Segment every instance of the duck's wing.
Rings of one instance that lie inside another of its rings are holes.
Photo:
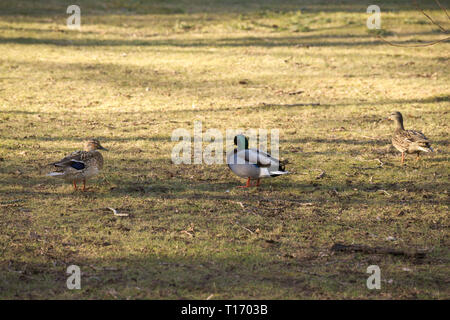
[[[407,150],[412,151],[419,151],[430,152],[434,150],[430,147],[430,142],[426,136],[422,133],[418,131],[412,130],[397,130],[392,138],[393,145],[403,152]]]
[[[238,162],[243,161],[242,163],[248,163],[257,165],[260,167],[269,167],[274,164],[275,160],[277,162],[279,161],[275,159],[266,153],[259,151],[261,150],[253,149],[247,149],[237,152]]]
[[[413,130],[406,130],[404,131],[405,135],[405,138],[410,141],[413,142],[429,142],[428,138],[421,132]]]
[[[51,164],[52,165],[56,167],[64,168],[67,167],[71,167],[77,170],[81,170],[85,168],[86,163],[85,163],[89,158],[89,152],[83,151],[76,151],[67,156],[60,160]]]
[[[422,133],[418,131],[412,130],[403,130],[399,132],[398,132],[396,136],[397,136],[397,140],[402,140],[405,145],[416,145],[425,147],[429,148],[430,146],[430,142],[428,138]]]
[[[421,132],[413,130],[405,130],[406,133],[408,141],[410,141],[411,148],[414,150],[424,151],[425,152],[429,152],[433,151],[429,139]]]

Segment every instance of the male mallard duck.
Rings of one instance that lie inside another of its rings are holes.
[[[426,136],[422,133],[417,131],[411,130],[405,130],[403,124],[403,118],[401,113],[397,111],[390,114],[388,120],[396,121],[396,129],[392,138],[392,143],[394,147],[402,153],[401,163],[404,164],[405,152],[410,154],[415,153],[417,154],[417,159],[418,161],[420,152],[434,152],[430,145],[430,142]]]
[[[227,163],[229,168],[237,175],[243,178],[247,178],[247,182],[245,186],[238,186],[241,187],[251,187],[251,179],[256,179],[257,181],[256,186],[259,186],[261,178],[268,178],[286,174],[290,172],[285,171],[284,164],[279,161],[268,154],[256,149],[248,149],[249,144],[248,142],[248,138],[241,134],[234,137],[234,144],[238,146],[227,156]]]
[[[46,175],[51,176],[60,177],[68,181],[72,181],[76,191],[77,189],[77,182],[83,181],[83,191],[85,191],[86,180],[98,174],[103,166],[103,158],[101,154],[98,150],[102,150],[109,151],[103,147],[97,139],[92,139],[85,142],[84,151],[76,151],[57,162],[51,163],[56,169],[48,174]]]

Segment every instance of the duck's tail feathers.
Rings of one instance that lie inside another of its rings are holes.
[[[281,175],[288,174],[290,173],[287,171],[271,171],[270,174],[273,178],[274,177]]]
[[[429,153],[430,152],[434,152],[433,148],[431,147],[426,147],[418,146],[418,149],[421,151]]]
[[[62,172],[51,172],[46,175],[48,176],[60,176],[65,174]]]

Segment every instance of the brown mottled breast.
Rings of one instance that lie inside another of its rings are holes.
[[[409,143],[405,134],[406,131],[401,129],[396,129],[392,138],[392,143],[395,148],[401,152],[405,152],[408,148]]]
[[[104,162],[102,154],[98,151],[92,151],[90,152],[92,157],[95,162],[95,164],[98,168],[100,171],[103,167],[103,164]]]

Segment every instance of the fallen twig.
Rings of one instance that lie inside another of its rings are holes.
[[[373,159],[379,162],[380,163],[380,167],[383,167],[384,164],[380,159],[376,158],[377,159]]]
[[[394,43],[386,39],[379,35],[377,37],[390,45],[398,47],[423,47],[435,45],[435,44],[443,42],[450,40],[450,37],[446,37],[435,41],[427,42],[422,44],[410,45],[406,45]],[[413,1],[413,3],[416,7],[430,22],[438,27],[443,33],[448,34],[448,30],[441,25],[441,24],[437,22],[429,15],[418,5],[416,1]],[[442,6],[438,0],[435,0],[436,4],[442,9],[449,19],[450,19],[450,17],[446,9]]]
[[[437,26],[442,32],[447,33],[447,30],[442,26],[438,23],[433,20],[421,7],[419,7],[416,1],[413,1],[414,4],[418,10],[420,10],[423,15],[429,19],[431,23]],[[435,1],[441,9],[445,11],[446,15],[447,13],[445,9],[443,9],[443,8],[438,1]]]
[[[17,205],[18,202],[22,202],[26,200],[22,199],[14,199],[16,200],[12,200],[4,201],[0,202],[0,206],[6,206]]]
[[[12,203],[8,204],[0,204],[0,207],[21,207],[22,205],[18,203]]]
[[[319,179],[320,179],[324,177],[326,173],[321,169],[313,169],[311,170],[320,171],[319,175],[318,175],[314,178]]]
[[[190,237],[194,237],[194,235],[186,230],[183,230],[179,232],[189,235]]]
[[[235,224],[247,231],[251,233],[252,234],[253,234],[255,233],[251,230],[241,225],[236,221]]]
[[[344,252],[360,252],[370,254],[389,254],[397,256],[404,256],[416,258],[424,258],[427,252],[421,251],[408,251],[389,248],[381,247],[371,247],[363,245],[347,245],[339,243],[336,243],[332,246],[331,251]]]
[[[239,204],[241,207],[245,209],[244,204],[243,206],[242,202],[236,202],[235,200],[235,203]]]
[[[255,215],[259,215],[252,210],[253,209],[247,208],[242,204],[242,202],[234,201],[233,201],[235,203],[239,204],[244,210],[245,211],[246,211]]]
[[[443,42],[450,40],[450,37],[448,37],[438,40],[417,45],[407,45],[397,44],[390,41],[380,36],[377,37],[390,45],[398,47],[411,47],[409,48],[418,47],[423,47],[435,45],[435,44]]]
[[[125,217],[130,215],[129,214],[123,213],[118,213],[116,209],[109,207],[106,208],[110,210],[114,213],[115,216],[121,216]]]
[[[296,95],[300,94],[304,92],[303,90],[299,90],[297,91],[293,91],[286,93],[289,95]]]
[[[271,198],[267,197],[255,197],[253,198],[244,199],[241,201],[249,200],[247,201],[251,201],[275,202],[289,202],[307,206],[314,205],[314,203],[308,202],[303,201],[305,200],[295,199]],[[214,199],[219,200],[223,200],[230,201],[236,203],[235,197],[225,196],[215,196]],[[194,200],[203,199],[203,195],[194,194],[193,196],[187,197],[187,199]],[[161,199],[172,199],[176,198],[174,196],[165,194],[161,196]]]
[[[385,190],[381,189],[377,191],[380,191],[384,193],[388,196],[391,197],[391,194],[386,191],[387,190]]]
[[[438,0],[435,0],[435,1],[438,5],[445,13],[447,16],[449,20],[450,18],[450,16],[446,9],[442,6]]]

